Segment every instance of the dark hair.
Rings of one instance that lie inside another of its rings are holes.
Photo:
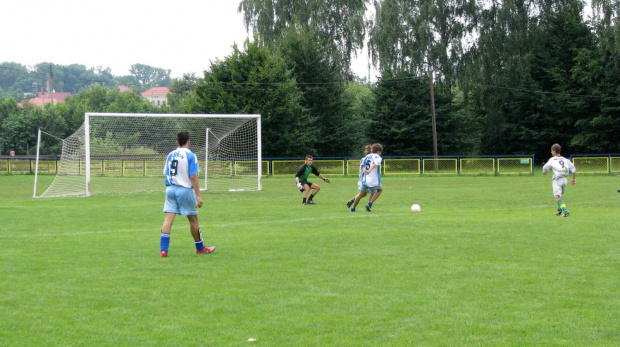
[[[559,154],[561,153],[561,146],[558,144],[556,143],[552,145],[551,150]]]
[[[179,131],[177,134],[177,141],[179,146],[183,146],[187,144],[187,143],[190,138],[189,132],[187,131]]]
[[[376,143],[372,145],[371,150],[372,148],[372,153],[376,153],[380,151],[382,152],[383,150],[383,146],[381,144],[377,143]]]
[[[309,154],[307,156],[306,154],[306,159],[313,159],[313,156]]]

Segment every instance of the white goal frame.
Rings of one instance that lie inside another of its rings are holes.
[[[84,152],[84,195],[87,197],[91,195],[91,117],[121,117],[128,118],[132,117],[147,118],[189,118],[236,119],[255,119],[256,123],[256,150],[255,156],[257,169],[256,176],[257,180],[255,188],[250,188],[250,190],[262,190],[262,155],[261,151],[262,145],[261,115],[257,114],[162,114],[140,113],[103,113],[87,112],[84,116],[83,132]],[[205,148],[199,147],[206,152],[203,158],[197,158],[205,163],[204,168],[204,186],[200,190],[207,190],[209,167],[209,147],[208,140],[210,128],[206,127],[203,134],[197,133],[195,128],[191,133],[192,137],[197,137],[205,136]],[[36,178],[38,171],[38,165],[36,165],[35,174],[35,188],[34,197],[36,197]],[[234,128],[227,133],[218,135],[225,137],[234,132]],[[37,155],[40,147],[40,133],[37,148]],[[229,189],[229,191],[241,191],[246,189]],[[176,137],[169,139],[163,139],[167,141],[174,141]],[[220,138],[212,134],[219,142]],[[255,141],[252,137],[251,142]]]

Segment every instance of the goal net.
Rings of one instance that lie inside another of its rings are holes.
[[[62,141],[62,153],[57,165],[56,176],[48,188],[38,197],[88,196],[92,194],[153,192],[164,191],[163,167],[168,153],[177,148],[176,139],[177,131],[186,130],[190,133],[190,149],[199,157],[201,190],[218,191],[232,191],[261,190],[261,130],[260,115],[183,114],[86,113],[84,123],[76,132]],[[35,178],[39,168],[37,164]]]

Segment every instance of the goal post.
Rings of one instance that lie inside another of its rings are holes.
[[[177,148],[176,137],[178,131],[187,130],[190,134],[190,148],[199,160],[201,189],[212,191],[234,191],[261,190],[262,163],[261,146],[261,116],[254,114],[149,114],[127,113],[86,113],[82,127],[64,140],[56,176],[48,189],[38,197],[88,196],[92,194],[153,192],[164,191],[163,169],[165,160],[169,152]]]

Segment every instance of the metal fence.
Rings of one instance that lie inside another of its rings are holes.
[[[582,155],[572,155],[570,159],[573,162],[579,173],[597,173],[616,174],[620,173],[620,154],[608,154],[604,155],[590,154],[586,154]]]
[[[381,168],[383,175],[533,175],[535,171],[534,155],[520,155],[518,156],[448,156],[435,158],[430,156],[392,157],[384,156]],[[162,167],[164,159],[149,158],[128,160],[110,159],[98,159],[91,161],[91,175],[118,177],[155,177],[162,176]],[[580,173],[592,173],[603,174],[620,173],[620,154],[594,155],[574,155],[570,157]],[[324,175],[358,176],[361,158],[324,158],[316,157],[314,163]],[[209,163],[209,174],[220,177],[250,175],[255,175],[255,161],[221,161]],[[300,165],[304,164],[304,159],[294,158],[265,158],[262,162],[262,176],[290,176],[295,174]],[[25,157],[0,157],[0,174],[32,174],[35,170],[35,158]],[[56,174],[61,163],[58,158],[41,158],[39,162],[39,174]],[[80,167],[81,175],[85,167]],[[204,169],[204,161],[201,165]]]

